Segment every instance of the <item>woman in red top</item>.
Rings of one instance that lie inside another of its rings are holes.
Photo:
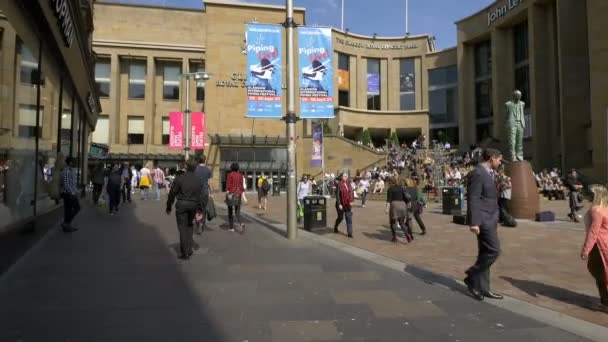
[[[348,175],[346,173],[342,173],[340,181],[336,190],[336,202],[337,218],[334,227],[334,233],[338,233],[338,227],[344,218],[346,219],[347,231],[348,237],[353,238],[352,215],[352,208],[354,201],[354,194],[352,186],[350,184]]]
[[[238,221],[241,232],[244,232],[244,225],[241,220],[240,213],[241,197],[244,191],[243,184],[243,178],[239,170],[239,163],[231,163],[231,172],[227,175],[226,186],[226,204],[228,205],[229,227],[229,231],[234,231],[234,215]]]
[[[599,291],[601,304],[600,308],[605,311],[608,310],[608,191],[605,186],[595,185],[590,188],[594,198],[590,209],[585,217],[586,237],[581,253],[581,259],[588,260],[588,270],[595,279]]]

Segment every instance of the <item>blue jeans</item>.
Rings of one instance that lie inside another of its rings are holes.
[[[156,200],[160,200],[160,189],[161,191],[160,183],[154,182],[154,184],[155,198]]]

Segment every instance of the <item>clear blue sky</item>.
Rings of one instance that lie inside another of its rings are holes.
[[[437,36],[436,46],[440,49],[454,46],[456,42],[456,30],[454,22],[478,11],[496,0],[410,0],[410,31],[411,35],[428,33]],[[368,35],[376,33],[380,36],[401,36],[405,34],[405,0],[345,0],[345,26],[350,32]],[[306,18],[308,25],[312,25],[340,27],[341,0],[294,0],[295,6],[307,8]],[[177,7],[202,8],[201,0],[110,0],[115,2],[149,4]],[[280,5],[285,5],[285,0],[229,0],[235,2],[247,2]]]

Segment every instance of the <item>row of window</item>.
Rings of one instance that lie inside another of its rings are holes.
[[[145,121],[143,116],[129,116],[127,122],[127,143],[131,145],[136,144],[144,144],[145,128]],[[108,115],[101,115],[98,119],[96,128],[92,135],[92,142],[108,145],[110,143],[109,132],[110,132],[109,119]],[[162,118],[162,145],[169,145],[169,137],[170,133],[169,118]]]
[[[411,111],[416,109],[415,93],[416,85],[415,58],[404,58],[400,60],[399,86],[400,96],[400,110],[405,111]],[[381,110],[381,83],[382,79],[380,63],[380,59],[374,58],[367,58],[367,76],[366,80],[367,84],[367,110]],[[338,56],[338,74],[339,72],[338,97],[339,105],[349,107],[350,103],[349,75],[350,71],[350,56],[345,54],[340,53]]]
[[[121,64],[125,65],[128,73],[128,99],[145,99],[146,87],[147,65],[146,60],[140,59],[121,59]],[[182,63],[175,61],[157,61],[159,72],[163,77],[163,100],[179,100],[182,69]],[[111,73],[111,64],[108,59],[98,61],[95,68],[95,78],[100,97],[110,97]],[[196,88],[196,100],[200,102],[204,102],[205,92],[204,88],[205,84],[204,81],[197,81]],[[204,72],[204,63],[200,61],[191,61],[189,67],[189,72]]]

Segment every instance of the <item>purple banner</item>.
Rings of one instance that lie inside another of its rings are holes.
[[[312,148],[311,167],[323,167],[323,126],[322,122],[312,122]]]
[[[367,76],[367,92],[370,93],[375,93],[379,94],[380,92],[380,75],[375,73],[368,73]]]

